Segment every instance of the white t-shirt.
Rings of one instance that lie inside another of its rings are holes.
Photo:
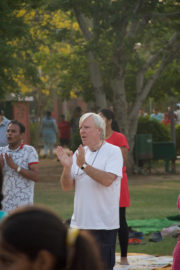
[[[22,144],[21,146],[14,150],[10,150],[9,146],[1,147],[0,148],[0,153],[2,153],[4,158],[4,162],[3,173],[4,177],[3,186],[3,192],[4,198],[2,203],[4,211],[9,212],[16,208],[20,206],[28,205],[33,203],[34,191],[34,181],[25,178],[13,169],[10,168],[7,164],[5,160],[4,154],[6,153],[11,155],[13,159],[14,162],[19,166],[25,169],[29,169],[29,165],[38,163],[38,155],[34,147],[27,145]]]
[[[116,179],[111,185],[107,187],[97,182],[91,178],[82,170],[77,166],[76,161],[76,153],[74,154],[73,159],[73,164],[71,172],[72,176],[75,181],[74,212],[71,221],[71,227],[82,229],[99,229],[110,230],[114,229],[119,228],[119,210],[120,188],[120,180],[122,176],[123,159],[121,151],[119,147],[113,145],[108,143],[104,143],[100,149],[94,152],[90,151],[88,147],[85,147],[85,159],[87,163],[95,168],[118,175]]]

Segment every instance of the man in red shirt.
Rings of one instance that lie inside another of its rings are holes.
[[[61,120],[58,125],[60,141],[61,146],[69,146],[70,141],[71,131],[70,122],[65,120],[65,117],[62,113],[61,118]]]

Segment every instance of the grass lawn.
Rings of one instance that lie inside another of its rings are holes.
[[[177,215],[178,211],[176,205],[177,197],[180,192],[180,175],[173,176],[161,175],[156,177],[155,175],[151,176],[140,176],[136,175],[129,178],[129,182],[131,205],[127,210],[127,220],[159,218],[164,218],[168,216]],[[35,203],[46,205],[51,208],[60,216],[64,219],[67,219],[71,217],[73,209],[73,192],[64,192],[60,189],[59,180],[59,174],[54,170],[52,175],[53,181],[41,181],[35,185]],[[128,252],[135,252],[152,254],[157,255],[172,255],[173,248],[176,245],[177,239],[172,237],[164,239],[163,241],[157,243],[149,242],[150,235],[146,235],[144,240],[141,240],[146,243],[143,245],[129,245]],[[47,168],[44,168],[44,178],[47,173]],[[117,240],[117,251],[119,251],[119,245]]]

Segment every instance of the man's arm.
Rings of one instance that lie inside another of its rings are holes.
[[[117,175],[98,169],[97,169],[93,167],[88,164],[84,169],[83,169],[85,173],[89,176],[95,181],[105,186],[110,186],[117,177]],[[82,166],[85,162],[85,151],[82,145],[80,145],[78,149],[78,151],[76,155],[77,159],[77,165],[81,168]]]
[[[64,168],[61,176],[60,181],[61,186],[64,191],[68,191],[72,189],[74,186],[74,181],[71,175],[71,169],[73,162],[73,152],[71,151],[69,152],[69,156],[62,147],[58,146],[56,150],[56,152],[57,156],[61,163]]]
[[[71,170],[70,170],[66,168],[64,168],[60,179],[61,186],[64,191],[68,191],[73,189],[74,187],[74,181],[71,175]]]
[[[27,170],[28,169],[21,168],[19,172],[17,172],[25,178],[33,181],[36,182],[39,180],[38,168],[38,164],[31,164],[30,166],[29,164],[29,169]],[[18,166],[16,164],[16,168],[15,170],[17,171]]]
[[[34,163],[29,165],[29,169],[25,169],[19,166],[13,161],[12,156],[7,154],[6,152],[5,154],[5,158],[8,166],[13,169],[21,175],[25,178],[33,181],[36,182],[38,181],[38,164]],[[17,171],[18,167],[20,167],[20,169],[21,170]]]
[[[117,175],[107,172],[97,169],[89,165],[87,165],[86,168],[84,168],[85,173],[89,176],[95,181],[103,185],[108,187],[109,186],[110,186],[117,177]]]

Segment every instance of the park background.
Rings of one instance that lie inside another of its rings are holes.
[[[0,67],[0,101],[4,108],[5,114],[10,119],[14,117],[12,109],[15,103],[28,104],[29,108],[28,116],[30,136],[30,142],[39,150],[41,143],[39,132],[39,125],[46,110],[55,111],[58,120],[61,113],[65,113],[66,119],[70,119],[76,106],[81,105],[84,111],[88,110],[96,111],[104,107],[113,107],[114,112],[122,133],[127,136],[130,146],[128,169],[130,175],[133,171],[136,164],[134,158],[134,150],[135,136],[139,133],[149,133],[153,130],[153,140],[172,142],[179,156],[180,127],[173,122],[173,117],[170,125],[164,129],[161,124],[161,132],[156,132],[156,124],[152,127],[152,121],[147,118],[147,126],[139,117],[139,112],[142,108],[150,115],[155,108],[164,113],[170,105],[172,115],[180,101],[180,41],[179,37],[180,11],[180,2],[169,0],[146,1],[138,0],[110,0],[94,1],[76,0],[70,1],[62,0],[58,1],[44,0],[34,1],[0,0]],[[152,163],[153,168],[163,168],[150,178],[146,175],[135,176],[130,178],[131,206],[128,210],[128,219],[164,217],[177,214],[176,201],[179,190],[179,161],[174,175],[164,171],[164,161]],[[58,182],[60,171],[60,166],[55,160],[50,163],[40,160],[41,179],[36,188],[36,201],[49,205],[65,218],[70,218],[72,211],[72,193],[65,194],[61,192]],[[159,254],[171,254],[176,241],[173,237],[155,244],[151,243],[136,247],[140,251]],[[47,173],[46,170],[48,166],[57,167],[57,172],[51,171]],[[138,129],[139,121],[143,122],[143,129]],[[144,177],[143,184],[138,184],[138,180]]]

